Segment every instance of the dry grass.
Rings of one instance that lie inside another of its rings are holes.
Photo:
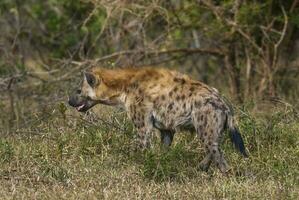
[[[298,171],[299,159],[299,127],[298,116],[291,110],[276,109],[270,114],[259,113],[254,115],[243,108],[238,113],[239,125],[245,139],[250,155],[250,159],[244,159],[236,153],[228,139],[225,140],[224,147],[227,158],[232,168],[232,174],[224,177],[214,166],[208,173],[199,170],[197,165],[203,156],[201,147],[197,139],[191,134],[177,134],[173,146],[169,149],[160,146],[159,141],[156,137],[154,147],[144,152],[135,149],[133,128],[123,114],[116,110],[112,111],[103,107],[99,108],[99,114],[104,121],[97,118],[92,115],[81,117],[70,108],[65,109],[62,104],[57,106],[50,106],[51,117],[41,120],[36,115],[36,122],[18,129],[11,129],[8,134],[3,131],[0,141],[0,195],[2,199],[299,199],[299,175]]]

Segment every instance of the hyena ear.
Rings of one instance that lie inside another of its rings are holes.
[[[92,73],[88,72],[84,72],[84,75],[88,84],[92,87],[94,87],[100,84],[100,78],[95,75]]]

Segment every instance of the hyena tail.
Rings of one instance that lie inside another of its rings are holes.
[[[228,114],[227,117],[227,127],[228,127],[231,140],[235,147],[244,157],[248,157],[248,155],[245,148],[244,142],[240,133],[237,128],[236,128],[234,123],[233,116],[230,114]]]

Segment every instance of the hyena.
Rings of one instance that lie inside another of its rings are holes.
[[[117,105],[122,105],[127,112],[128,116],[132,121],[137,132],[139,144],[142,148],[150,146],[150,139],[153,129],[158,129],[161,134],[161,142],[167,146],[171,145],[175,132],[179,130],[184,130],[195,131],[198,136],[203,143],[206,154],[203,160],[199,163],[199,167],[204,170],[207,170],[213,161],[223,174],[229,170],[228,165],[220,148],[221,142],[226,129],[228,129],[233,143],[243,156],[247,157],[242,137],[235,125],[232,110],[216,89],[209,86],[203,83],[192,79],[188,76],[175,71],[159,68],[154,68],[148,67],[146,68],[110,69],[98,68],[94,68],[84,73],[84,79],[81,88],[73,95],[69,99],[69,104],[81,112],[85,112],[96,104]]]

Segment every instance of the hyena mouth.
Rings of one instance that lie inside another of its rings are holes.
[[[87,97],[77,96],[71,96],[69,99],[69,105],[75,108],[76,108],[77,111],[81,112],[85,112],[91,108],[98,103],[96,100],[93,100]]]
[[[77,111],[81,112],[85,112],[91,108],[98,103],[95,101],[85,101],[83,102],[73,106],[74,107],[75,107]]]
[[[77,111],[81,112],[85,112],[97,104],[99,102],[92,100],[88,99],[86,100],[82,102],[81,102],[75,106],[74,106],[77,110]]]

